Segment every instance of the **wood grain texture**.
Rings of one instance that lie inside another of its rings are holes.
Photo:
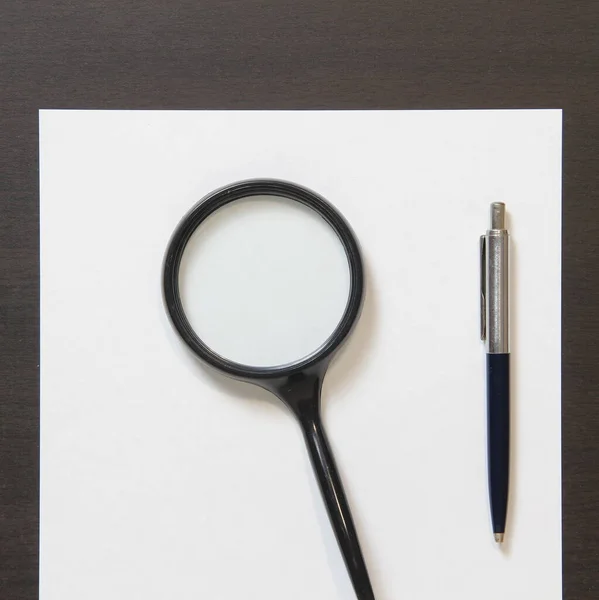
[[[483,0],[400,0],[350,1],[180,0],[176,2],[117,0],[64,1],[0,0],[0,175],[0,599],[32,600],[38,596],[39,391],[38,132],[38,108],[115,108],[406,109],[563,107],[564,111],[563,299],[563,483],[564,597],[568,600],[599,599],[599,164],[599,113],[596,106],[599,95],[599,4],[594,0],[506,0],[500,3]]]

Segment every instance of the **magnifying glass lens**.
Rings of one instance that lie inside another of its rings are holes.
[[[285,198],[269,196],[255,196],[242,199],[219,208],[200,224],[188,242],[183,255],[179,275],[179,284],[183,308],[191,326],[198,336],[210,349],[229,361],[256,367],[273,367],[296,362],[315,352],[335,331],[347,307],[350,290],[350,269],[345,249],[337,234],[321,216],[309,207]]]

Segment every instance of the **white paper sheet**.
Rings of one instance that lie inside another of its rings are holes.
[[[203,194],[244,177],[277,177],[310,187],[330,200],[351,223],[362,245],[368,273],[367,299],[361,321],[350,343],[331,368],[324,385],[324,418],[348,492],[378,600],[556,600],[561,598],[560,303],[561,259],[561,111],[214,112],[42,111],[40,115],[41,206],[41,600],[240,600],[325,600],[354,598],[312,474],[299,429],[288,412],[261,390],[212,375],[190,358],[168,323],[161,301],[160,272],[166,244],[179,219]],[[491,201],[507,202],[512,238],[513,471],[507,541],[502,550],[492,542],[487,495],[484,352],[479,337],[478,237],[488,226],[488,208]]]

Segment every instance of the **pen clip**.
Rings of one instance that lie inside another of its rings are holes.
[[[480,239],[480,337],[481,341],[486,341],[487,332],[486,311],[486,236],[481,234]]]

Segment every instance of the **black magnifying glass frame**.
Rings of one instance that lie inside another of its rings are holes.
[[[290,182],[273,179],[252,179],[231,184],[210,193],[194,206],[179,223],[169,242],[163,265],[163,300],[173,327],[191,351],[204,363],[230,377],[263,387],[281,399],[296,416],[300,424],[322,495],[354,589],[359,600],[373,600],[374,595],[345,493],[320,416],[320,402],[322,382],[331,360],[350,334],[361,312],[364,296],[364,270],[359,245],[350,227],[338,211],[326,200],[311,190]],[[198,227],[217,210],[235,201],[257,196],[269,196],[289,199],[307,206],[323,218],[335,232],[343,246],[348,260],[350,276],[349,297],[342,317],[334,331],[322,345],[309,355],[291,363],[269,367],[256,367],[231,361],[215,352],[197,336],[185,314],[179,288],[179,272],[182,258],[189,240]]]

